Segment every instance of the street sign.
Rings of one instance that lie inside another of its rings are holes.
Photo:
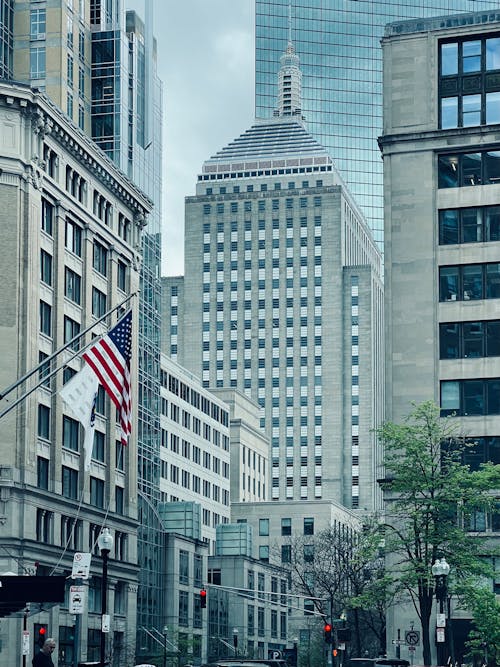
[[[91,561],[91,553],[76,552],[74,555],[72,573],[71,577],[74,579],[76,578],[87,579],[89,578],[89,573]]]
[[[408,651],[413,652],[415,652],[416,651],[416,647],[414,646],[408,646]]]
[[[22,656],[29,655],[30,651],[30,634],[28,630],[23,630],[22,639]]]
[[[436,641],[439,643],[444,643],[445,641],[445,630],[443,627],[440,627],[436,628]]]
[[[404,645],[407,643],[406,640],[402,639],[393,639],[392,642],[393,645]]]
[[[109,633],[110,631],[110,615],[108,614],[103,614],[102,616],[101,631],[104,633]]]
[[[282,658],[282,654],[280,650],[274,650],[270,649],[272,650],[268,650],[268,659],[280,659]]]
[[[410,646],[415,646],[419,645],[420,641],[420,632],[415,630],[410,630],[405,632],[405,642]]]
[[[83,614],[85,605],[85,599],[86,591],[84,586],[70,586],[69,614]]]
[[[436,626],[442,628],[446,627],[446,615],[443,613],[437,613],[436,616]]]

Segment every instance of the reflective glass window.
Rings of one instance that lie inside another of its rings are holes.
[[[500,380],[496,379],[492,379],[487,381],[487,414],[492,414],[496,415],[500,414]]]
[[[500,321],[498,320],[486,322],[486,328],[487,332],[486,339],[486,352],[487,356],[500,356]]]
[[[459,358],[459,323],[445,323],[440,325],[440,359],[454,359]]]
[[[471,265],[466,265],[462,267],[463,285],[463,300],[476,300],[484,298],[483,289],[483,274],[482,265],[478,264]]]
[[[479,415],[484,414],[484,405],[483,380],[467,380],[463,382],[463,415]]]
[[[462,186],[478,185],[482,183],[481,174],[481,153],[472,153],[470,154],[463,154],[461,157],[462,174],[461,183]]]
[[[500,298],[500,264],[496,263],[486,264],[486,298]]]
[[[464,127],[477,125],[481,124],[481,94],[475,94],[473,95],[464,95],[462,98],[462,124]]]
[[[500,38],[498,37],[486,39],[486,69],[489,70],[500,69]]]
[[[459,183],[458,176],[458,155],[441,155],[438,159],[438,187],[443,188],[458,187]]]
[[[493,207],[487,207],[484,212],[485,222],[485,241],[496,241],[500,240],[500,206],[495,206]]]
[[[440,267],[440,301],[446,301],[457,300],[458,296],[459,280],[459,274],[458,267],[454,266],[448,267]]]
[[[458,74],[458,43],[454,42],[455,43],[447,43],[441,44],[441,75],[444,76]]]
[[[486,93],[486,124],[495,124],[500,123],[500,92],[496,92]]]
[[[484,170],[484,180],[485,184],[492,184],[500,182],[500,151],[490,151],[483,154]]]
[[[484,356],[484,339],[483,322],[465,322],[463,325],[463,358],[480,357]]]
[[[462,45],[462,68],[464,73],[477,72],[481,69],[481,40],[471,40],[469,41],[464,41]]]
[[[481,210],[476,208],[469,208],[461,211],[462,233],[461,241],[465,243],[478,242],[482,241],[482,219]]]
[[[441,99],[441,127],[444,129],[458,127],[458,97],[447,97]]]
[[[443,415],[450,414],[454,412],[459,412],[460,408],[460,389],[458,381],[443,381],[441,384],[441,410]]]

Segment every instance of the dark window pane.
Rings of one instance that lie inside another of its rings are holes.
[[[457,300],[458,296],[458,267],[454,266],[449,267],[440,267],[440,301],[446,301]]]
[[[486,460],[490,461],[495,464],[500,464],[500,437],[496,436],[494,437],[490,437],[485,439],[487,444]]]
[[[500,151],[490,151],[483,154],[484,170],[484,174],[485,184],[491,184],[500,182]]]
[[[498,320],[486,322],[487,331],[486,342],[486,356],[500,356],[500,321]]]
[[[462,267],[463,285],[463,300],[476,300],[484,298],[483,289],[483,268],[481,264],[473,265],[466,265]]]
[[[493,264],[486,264],[486,298],[500,298],[500,264],[497,263]]]
[[[484,407],[483,384],[483,380],[467,380],[463,382],[463,415],[480,415],[484,414]]]
[[[470,209],[464,209],[462,212],[462,242],[467,243],[478,242],[482,242],[482,212],[480,209],[472,208]]]
[[[470,154],[463,154],[461,157],[461,163],[462,169],[460,186],[467,186],[478,185],[482,183],[481,176],[481,153],[472,153]]]
[[[459,241],[459,225],[458,221],[459,219],[457,210],[451,209],[453,210],[448,210],[440,211],[439,228],[439,240],[440,244],[457,244]]]
[[[459,184],[458,179],[458,155],[443,155],[438,157],[438,188],[445,188],[458,187]]]
[[[491,414],[496,415],[500,414],[500,380],[496,379],[487,381],[487,414]]]
[[[456,323],[446,323],[440,325],[440,359],[454,359],[459,358],[459,325]]]
[[[485,241],[496,241],[500,240],[500,207],[495,206],[493,207],[488,207],[484,210],[485,226]]]
[[[480,357],[484,356],[484,349],[483,340],[484,328],[482,322],[465,322],[463,325],[463,357],[467,358],[474,357]]]

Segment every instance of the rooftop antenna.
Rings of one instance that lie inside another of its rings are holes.
[[[288,15],[288,42],[291,43],[292,41],[292,0],[289,0]]]

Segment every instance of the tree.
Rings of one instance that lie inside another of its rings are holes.
[[[388,580],[384,571],[384,562],[380,555],[380,534],[375,523],[362,526],[354,522],[352,526],[335,525],[312,536],[292,537],[285,546],[289,562],[281,565],[289,570],[291,591],[309,599],[317,616],[316,626],[319,635],[324,619],[334,622],[346,616],[347,625],[352,630],[349,648],[351,653],[358,656],[375,655],[385,651],[385,619],[389,596]],[[282,549],[282,543],[275,548]]]
[[[500,657],[500,605],[497,601],[495,593],[483,586],[469,585],[464,591],[467,602],[467,607],[472,611],[473,617],[472,621],[473,627],[467,643],[471,657],[492,666],[497,664]]]
[[[489,463],[482,464],[478,470],[471,470],[469,466],[463,464],[463,452],[472,445],[459,433],[453,417],[441,418],[439,408],[431,401],[416,406],[402,424],[386,423],[377,432],[384,447],[386,476],[382,483],[385,492],[386,508],[386,550],[393,560],[391,571],[397,591],[401,598],[405,593],[412,602],[421,624],[424,665],[431,665],[430,638],[430,622],[434,584],[431,568],[436,559],[444,556],[453,569],[453,579],[457,588],[470,576],[487,573],[483,558],[487,544],[467,531],[468,524],[476,512],[488,512],[494,502],[491,491],[500,488],[500,467]]]

